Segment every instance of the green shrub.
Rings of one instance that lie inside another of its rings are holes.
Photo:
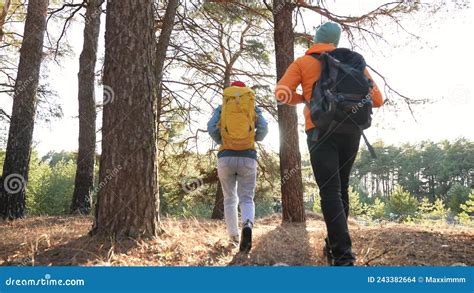
[[[456,218],[461,224],[468,225],[474,225],[474,189],[469,195],[468,199],[465,203],[460,205],[461,211]]]
[[[428,198],[424,197],[418,207],[417,214],[417,219],[423,222],[431,223],[438,222],[443,222],[446,220],[449,210],[445,206],[444,202],[440,199],[436,199],[434,203],[431,203]]]
[[[369,205],[366,204],[362,202],[361,203],[360,194],[356,189],[351,186],[349,188],[349,215],[353,217],[368,215],[369,213]],[[319,195],[318,195],[315,200],[313,204],[312,211],[316,212],[317,213],[321,213],[321,204]]]
[[[36,215],[41,214],[39,207],[39,202],[43,196],[42,195],[46,188],[49,182],[48,181],[51,176],[52,171],[49,165],[45,162],[39,161],[33,152],[30,162],[28,180],[26,192],[26,209],[29,214]]]
[[[378,196],[376,199],[375,197],[374,203],[368,206],[368,214],[372,220],[379,220],[387,218],[386,217],[386,207],[385,202],[383,202]]]
[[[71,204],[74,187],[74,181],[76,168],[76,164],[72,161],[67,162],[63,161],[57,162],[51,169],[47,164],[38,162],[30,171],[30,178],[27,192],[28,202],[28,210],[30,214],[37,215],[59,215],[67,213]]]
[[[256,217],[260,218],[263,217],[273,214],[275,209],[275,205],[277,204],[271,197],[267,196],[263,197],[261,197],[255,200],[255,213]]]
[[[397,186],[391,194],[387,202],[387,209],[388,213],[390,213],[392,217],[398,220],[403,221],[416,215],[417,210],[418,206],[418,202],[416,198],[412,196],[409,192],[405,191],[401,186]]]
[[[460,205],[467,201],[469,196],[471,189],[458,183],[456,183],[448,190],[447,195],[448,200],[447,205],[452,212],[456,214],[460,213],[462,211]]]
[[[349,215],[354,217],[358,216],[367,215],[367,209],[368,211],[367,205],[361,202],[360,197],[360,193],[357,191],[351,186],[350,186],[348,191],[349,193]]]
[[[322,213],[321,207],[321,203],[319,195],[318,195],[315,200],[312,208],[313,212],[320,213]]]
[[[207,203],[201,202],[193,202],[182,206],[182,212],[179,216],[189,217],[204,218],[211,218],[213,207],[214,206]]]

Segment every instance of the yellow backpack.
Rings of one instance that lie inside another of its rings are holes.
[[[224,90],[222,107],[220,120],[218,126],[220,129],[222,140],[221,150],[242,150],[255,149],[255,126],[256,122],[255,101],[255,94],[249,87],[243,87],[231,86]]]

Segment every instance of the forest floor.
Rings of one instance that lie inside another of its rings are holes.
[[[0,223],[0,265],[33,266],[63,265],[108,266],[169,266],[182,266],[273,265],[321,266],[326,264],[322,251],[325,234],[325,226],[320,215],[310,213],[306,224],[281,224],[281,218],[278,214],[260,220],[255,224],[253,250],[248,254],[239,254],[238,249],[228,244],[224,221],[163,218],[162,223],[165,232],[154,240],[137,240],[127,239],[119,241],[109,239],[87,236],[92,224],[92,218],[67,216],[55,217],[33,217],[11,222]],[[428,227],[387,223],[368,226],[362,226],[351,220],[350,227],[354,249],[358,257],[356,265],[363,266],[422,266],[429,265],[440,266],[463,265],[474,266],[474,228],[458,226],[444,226]]]

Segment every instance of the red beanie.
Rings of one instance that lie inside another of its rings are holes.
[[[245,83],[244,83],[240,81],[235,81],[231,83],[231,86],[244,87],[246,87]]]

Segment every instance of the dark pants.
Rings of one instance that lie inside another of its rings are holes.
[[[355,256],[352,252],[352,244],[348,229],[347,219],[349,214],[349,198],[348,193],[350,173],[359,148],[360,134],[345,134],[333,133],[326,135],[313,128],[307,131],[307,140],[310,154],[311,162],[316,181],[319,187],[321,200],[321,207],[326,224],[328,233],[329,247],[336,262],[341,261],[354,260]]]

